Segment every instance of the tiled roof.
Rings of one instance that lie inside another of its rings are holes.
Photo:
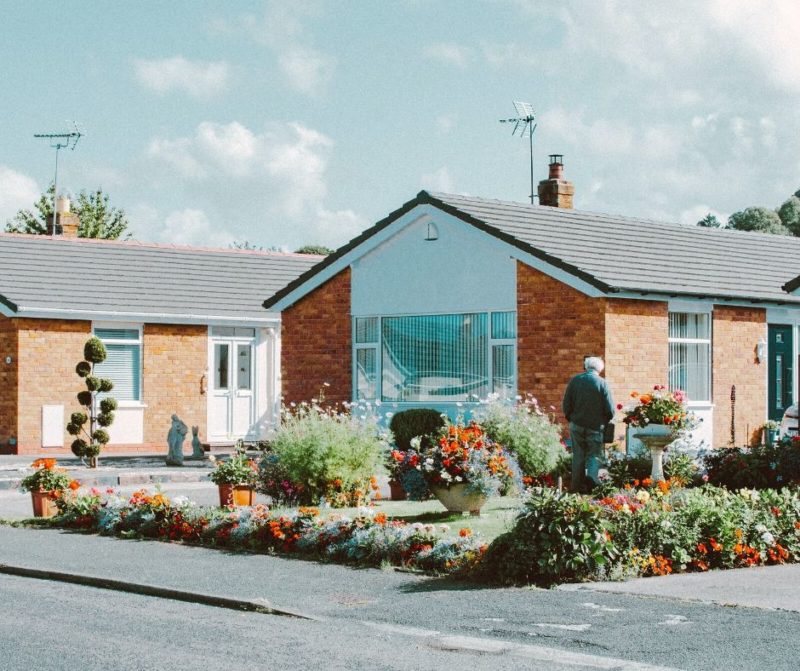
[[[264,305],[269,308],[291,294],[295,300],[305,283],[418,205],[432,205],[520,249],[549,263],[611,295],[622,292],[651,293],[671,296],[700,297],[775,303],[800,304],[800,297],[787,293],[783,286],[800,274],[800,238],[795,237],[705,228],[643,219],[440,193],[421,191],[416,197],[355,238],[265,301]]]
[[[30,235],[0,234],[0,302],[21,316],[35,316],[43,311],[61,312],[78,317],[80,312],[113,313],[158,316],[163,319],[171,316],[201,322],[205,319],[263,320],[268,316],[262,305],[265,296],[277,291],[319,261],[320,256],[172,246],[132,242],[106,241]]]
[[[650,220],[436,193],[430,193],[430,198],[491,227],[528,247],[541,251],[595,279],[610,290],[680,294],[800,303],[800,297],[789,296],[782,286],[800,273],[800,238],[795,237],[687,226]]]

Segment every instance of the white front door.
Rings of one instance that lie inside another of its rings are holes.
[[[209,437],[211,441],[223,441],[248,438],[255,421],[255,329],[235,327],[212,327],[210,367]]]

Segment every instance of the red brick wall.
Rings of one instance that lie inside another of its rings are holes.
[[[667,302],[618,299],[608,299],[605,318],[606,348],[606,377],[616,402],[626,404],[632,391],[642,392],[650,390],[657,384],[667,384],[668,364],[668,307]],[[618,422],[616,436],[621,441],[624,437],[624,424]]]
[[[321,388],[325,382],[331,386],[325,388],[325,399],[331,403],[350,401],[352,397],[352,346],[350,303],[351,291],[351,273],[348,267],[282,313],[282,352],[281,356],[282,392],[285,403],[307,401],[318,396]]]
[[[18,435],[17,420],[18,368],[18,339],[14,320],[0,315],[0,453],[12,450],[5,447],[11,437],[16,439]],[[6,357],[12,357],[12,364],[5,364]]]
[[[208,327],[200,325],[175,325],[145,324],[143,332],[143,369],[142,400],[146,407],[144,417],[144,443],[150,446],[149,451],[167,451],[166,437],[171,424],[171,415],[175,412],[187,426],[199,425],[200,441],[207,442],[207,395],[201,393],[201,381],[208,369]],[[191,441],[190,433],[184,446],[187,451]]]
[[[75,395],[84,387],[75,372],[75,365],[83,359],[83,347],[91,332],[91,324],[87,321],[36,319],[14,319],[18,327],[19,366],[18,421],[18,453],[41,453],[41,421],[43,405],[63,404],[65,425],[71,413],[79,409]],[[69,446],[74,439],[64,431],[65,453],[69,453]],[[48,452],[59,452],[48,448]]]
[[[760,427],[766,420],[767,411],[766,392],[766,363],[756,363],[755,348],[759,339],[766,338],[766,313],[764,309],[714,305],[713,315],[713,371],[714,431],[715,447],[721,447],[729,444],[731,431],[731,410],[730,393],[733,384],[736,388],[735,422],[736,444],[741,445],[758,441],[760,434]]]
[[[583,356],[591,354],[605,357],[605,313],[606,299],[590,297],[518,261],[517,268],[518,372],[518,388],[520,395],[529,393],[537,398],[544,409],[555,406],[557,421],[566,428],[566,422],[561,413],[561,402],[566,385],[571,377],[583,370]]]

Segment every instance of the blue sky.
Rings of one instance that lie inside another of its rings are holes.
[[[711,210],[722,217],[749,205],[777,206],[800,186],[800,5],[790,1],[725,0],[678,2],[463,0],[256,2],[35,2],[1,0],[0,69],[3,85],[0,137],[0,222],[31,203],[52,178],[54,151],[32,134],[65,129],[67,120],[78,120],[86,134],[74,152],[62,152],[59,183],[67,192],[102,187],[128,213],[134,238],[151,241],[226,247],[233,240],[291,249],[308,242],[338,246],[413,197],[422,188],[525,202],[529,190],[528,145],[497,120],[513,115],[512,100],[531,101],[539,121],[534,140],[536,179],[545,178],[548,153],[563,153],[566,176],[576,184],[576,208],[692,223]]]

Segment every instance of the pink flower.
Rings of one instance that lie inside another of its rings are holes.
[[[681,390],[674,390],[673,392],[673,396],[676,401],[680,403],[683,403],[686,399],[686,393]]]
[[[623,404],[622,403],[618,403],[616,406],[617,410],[622,410],[623,406]]]

